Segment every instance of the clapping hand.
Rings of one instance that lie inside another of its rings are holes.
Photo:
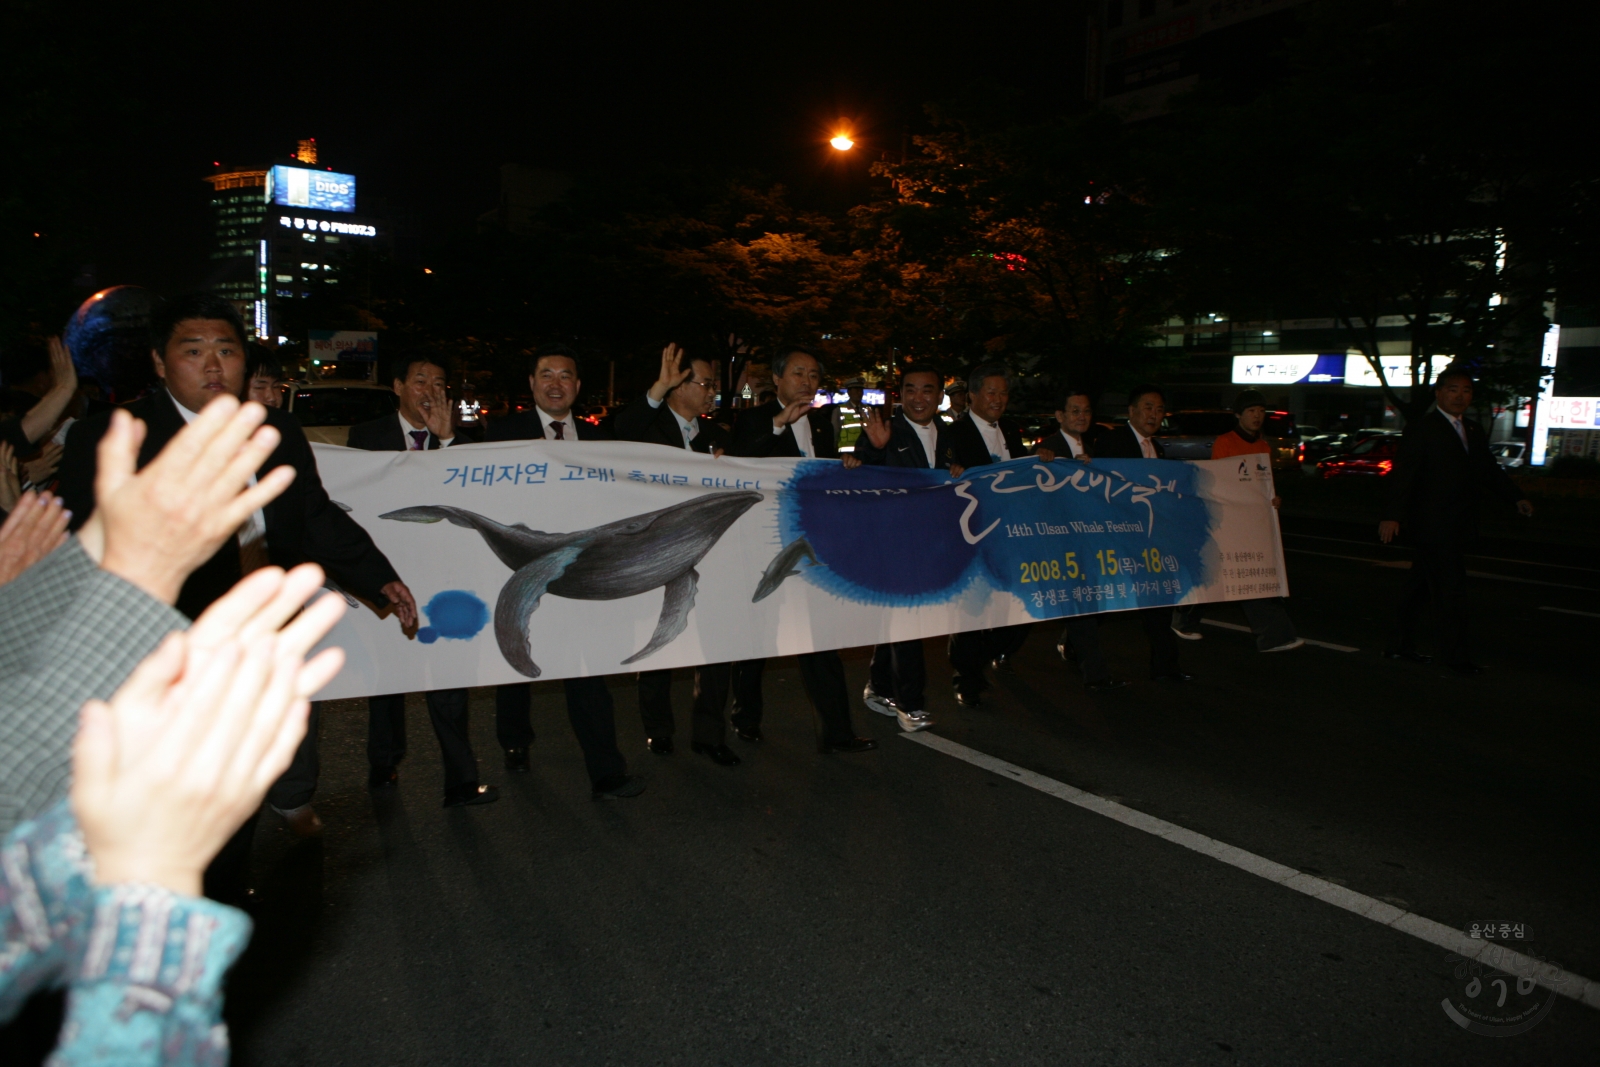
[[[277,446],[281,436],[275,428],[261,425],[267,414],[261,405],[223,396],[212,401],[142,470],[134,470],[146,427],[122,409],[113,412],[109,428],[99,444],[95,513],[79,533],[84,549],[106,569],[168,604],[174,603],[187,576],[211,557],[251,514],[281,494],[296,477],[293,467],[281,466],[261,477],[253,487],[248,483]]]
[[[109,703],[93,700],[84,705],[75,749],[71,804],[92,860],[97,884],[141,883],[161,886],[181,894],[198,895],[204,868],[243,821],[254,813],[272,782],[286,769],[306,728],[309,700],[343,665],[343,651],[330,648],[307,662],[304,656],[329,631],[345,610],[339,598],[326,595],[279,629],[323,580],[320,569],[310,564],[289,573],[267,567],[246,578],[208,611],[188,634],[175,633],[139,665]]]
[[[16,468],[14,450],[8,442],[0,442],[0,509],[9,512],[15,508],[22,495],[21,483]]]
[[[59,466],[64,450],[64,446],[51,440],[42,449],[38,457],[23,464],[26,480],[32,485],[43,485],[53,477]]]
[[[648,392],[649,398],[659,404],[670,392],[689,378],[693,371],[692,365],[680,371],[679,366],[682,361],[683,349],[675,343],[669,343],[662,351],[660,371],[656,382],[652,384]]]
[[[0,525],[0,586],[9,583],[64,542],[70,514],[63,509],[58,498],[42,496],[30,490],[19,496],[4,523]]]

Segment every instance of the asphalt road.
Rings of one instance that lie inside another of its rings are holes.
[[[1600,1013],[1561,997],[1538,1025],[1516,1036],[1477,1036],[1451,1022],[1440,1003],[1457,986],[1446,950],[902,737],[892,720],[859,710],[856,724],[882,741],[877,753],[820,758],[793,662],[777,661],[767,671],[768,738],[731,771],[682,750],[666,759],[646,752],[630,681],[614,679],[622,747],[650,787],[634,801],[593,803],[555,682],[536,687],[534,773],[512,778],[499,769],[489,690],[474,693],[474,743],[504,799],[488,808],[440,810],[438,761],[420,699],[409,708],[413,741],[397,795],[376,799],[364,789],[364,708],[333,704],[324,716],[323,838],[295,842],[270,813],[262,817],[256,872],[264,903],[255,940],[229,986],[236,1063],[252,1065],[393,1064],[1593,1064],[1600,1052]],[[1489,674],[1470,679],[1377,656],[1406,553],[1372,544],[1368,527],[1286,522],[1293,613],[1304,636],[1351,648],[1256,654],[1250,635],[1214,625],[1182,655],[1199,680],[1182,688],[1145,682],[1091,698],[1054,653],[1054,627],[1042,624],[978,711],[951,700],[943,642],[928,642],[934,735],[1458,929],[1489,918],[1526,924],[1524,951],[1598,978],[1594,653],[1600,633],[1600,573],[1584,549],[1487,543],[1472,586]],[[1117,674],[1142,680],[1145,646],[1134,619],[1110,617],[1102,632]],[[845,654],[852,686],[865,683],[865,651]],[[689,671],[676,690],[686,742]],[[1215,620],[1242,624],[1238,608],[1223,607]]]

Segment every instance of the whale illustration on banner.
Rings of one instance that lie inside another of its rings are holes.
[[[381,519],[419,523],[447,522],[477,532],[497,558],[514,572],[498,594],[493,625],[502,656],[516,671],[532,679],[542,674],[531,655],[527,624],[545,592],[570,599],[597,600],[622,599],[664,586],[663,606],[654,633],[645,647],[621,662],[626,665],[646,657],[671,642],[685,629],[694,601],[699,577],[695,567],[739,517],[765,497],[753,489],[709,493],[667,508],[570,533],[546,533],[519,523],[508,525],[457,507],[428,505],[403,508],[379,515]]]

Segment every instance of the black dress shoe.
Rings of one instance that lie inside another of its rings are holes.
[[[1091,692],[1101,692],[1110,691],[1126,687],[1129,683],[1123,680],[1108,678],[1102,680],[1085,683],[1086,689]]]
[[[1385,649],[1382,654],[1383,658],[1393,660],[1401,660],[1421,664],[1432,663],[1433,657],[1407,650],[1397,649]]]
[[[874,750],[878,747],[875,739],[860,737],[855,737],[843,741],[820,744],[819,749],[819,754],[833,754],[856,753]]]
[[[636,797],[645,790],[645,783],[640,777],[627,775],[618,775],[595,784],[592,795],[593,800],[615,800]]]
[[[1179,671],[1173,671],[1152,676],[1155,680],[1179,684],[1191,682],[1195,680],[1195,675]]]
[[[1011,673],[1015,673],[1014,661],[1008,656],[1003,654],[996,657],[991,661],[990,665],[992,669],[998,672]]]
[[[978,692],[965,692],[958,689],[955,694],[955,699],[961,706],[969,708],[977,708],[981,707],[981,700]]]
[[[385,767],[374,766],[369,768],[368,787],[375,789],[397,786],[398,776],[397,769],[391,766]]]
[[[1459,661],[1449,664],[1449,669],[1456,674],[1466,676],[1473,676],[1481,674],[1487,669],[1470,661]]]
[[[727,767],[738,766],[743,760],[723,743],[714,745],[695,742],[691,744],[692,751],[697,754],[705,755],[719,765]]]
[[[467,783],[446,790],[445,798],[442,806],[446,808],[461,806],[471,806],[493,803],[499,799],[499,792],[495,786],[475,783]]]
[[[530,771],[530,759],[528,749],[524,747],[504,749],[505,769],[509,772],[526,773]]]
[[[659,755],[671,755],[674,751],[674,745],[672,737],[667,736],[658,738],[652,737],[647,739],[647,748],[653,753]]]
[[[737,737],[746,742],[757,743],[762,741],[763,737],[760,727],[758,726],[743,727],[735,725],[734,730]]]

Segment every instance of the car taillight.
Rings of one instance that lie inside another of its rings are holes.
[[[1302,442],[1296,446],[1296,461],[1302,463],[1305,461],[1305,444]]]
[[[1393,461],[1389,459],[1385,459],[1378,461],[1377,466],[1380,472],[1386,474],[1393,468]]]

